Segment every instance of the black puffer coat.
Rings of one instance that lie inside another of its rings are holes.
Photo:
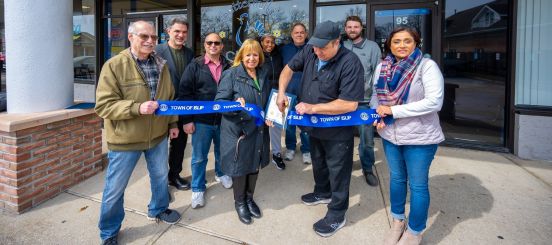
[[[221,120],[220,147],[222,171],[227,175],[232,177],[243,176],[247,174],[256,172],[269,164],[269,137],[268,128],[264,123],[260,126],[255,125],[255,118],[244,111],[233,112],[224,113]],[[261,91],[257,90],[252,79],[241,63],[241,65],[229,69],[223,73],[218,89],[215,101],[235,101],[238,97],[243,97],[246,103],[257,105],[264,110],[271,90],[265,69],[257,69],[257,77]]]

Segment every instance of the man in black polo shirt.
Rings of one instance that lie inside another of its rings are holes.
[[[277,103],[282,112],[286,101],[284,92],[294,72],[303,71],[302,84],[298,95],[299,103],[295,107],[298,114],[319,114],[334,115],[355,111],[359,101],[363,99],[364,85],[364,72],[361,62],[356,55],[340,45],[340,32],[337,23],[326,21],[317,26],[307,46],[300,51],[295,56],[284,68],[279,78],[279,91]],[[326,216],[313,225],[315,232],[324,237],[330,236],[345,225],[346,221],[345,216],[349,202],[349,189],[353,160],[354,139],[352,126],[342,126],[330,128],[304,128],[309,134],[315,187],[313,192],[304,195],[300,198],[307,205],[328,204],[328,210]]]

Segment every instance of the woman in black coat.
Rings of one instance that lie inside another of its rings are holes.
[[[258,218],[262,216],[260,209],[254,201],[253,197],[259,170],[267,165],[269,161],[269,137],[267,125],[256,126],[255,119],[244,111],[223,113],[221,124],[221,143],[220,147],[222,171],[227,175],[232,177],[235,206],[240,221],[249,225],[252,221],[251,217]],[[245,103],[254,104],[263,109],[265,108],[271,88],[266,76],[266,72],[261,68],[264,58],[260,44],[252,39],[247,39],[236,55],[233,66],[223,73],[218,89],[215,101],[239,101],[244,107]]]

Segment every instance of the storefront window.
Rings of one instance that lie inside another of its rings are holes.
[[[548,1],[519,1],[518,6],[517,13],[516,68],[516,85],[515,90],[516,96],[515,101],[516,105],[548,106],[552,106],[552,69],[550,69],[552,62],[550,58],[552,55],[552,50],[549,43],[552,36],[552,17],[549,13],[552,8],[552,2]]]
[[[290,38],[290,29],[293,23],[300,22],[308,26],[309,19],[308,12],[308,1],[295,0],[283,1],[260,0],[252,3],[245,0],[240,1],[236,1],[229,5],[217,6],[201,6],[201,36],[202,41],[208,32],[214,32],[219,33],[224,40],[225,50],[225,57],[230,60],[234,58],[235,53],[239,48],[244,40],[248,38],[256,38],[264,34],[269,33],[275,36],[277,45],[289,42]]]
[[[442,126],[448,140],[459,140],[479,144],[500,146],[504,144],[504,128],[507,67],[507,46],[508,24],[510,16],[508,14],[509,0],[485,0],[483,1],[446,1],[446,5],[442,48],[443,74],[445,78],[445,93],[443,105],[440,113]]]
[[[106,0],[104,4],[104,9],[105,19],[103,27],[107,37],[104,38],[104,51],[103,58],[106,60],[116,55],[129,46],[127,35],[128,24],[138,20],[144,20],[153,24],[156,30],[157,34],[160,38],[158,42],[163,43],[167,41],[168,37],[165,30],[171,20],[176,17],[187,20],[186,1],[173,0],[169,1],[150,1],[144,0],[140,1],[134,0]]]
[[[329,20],[338,23],[340,30],[342,34],[342,39],[347,38],[344,30],[345,20],[348,16],[359,16],[362,21],[363,27],[363,36],[365,37],[367,36],[366,21],[366,4],[355,4],[353,5],[348,5],[326,6],[316,7],[316,24],[321,23]]]
[[[96,63],[96,47],[95,24],[95,7],[94,0],[74,0],[73,29],[73,58],[74,80],[74,99],[89,102],[93,102],[95,97]]]
[[[168,0],[160,1],[138,0],[105,0],[106,7],[104,10],[103,15],[109,16],[110,15],[124,15],[128,13],[147,12],[156,12],[169,11],[177,9],[186,9],[186,0]]]
[[[356,4],[354,5],[345,5],[329,6],[317,7],[316,18],[316,24],[321,23],[328,20],[339,23],[340,29],[344,34],[344,29],[345,19],[349,16],[359,16],[363,23],[364,29],[362,30],[366,33],[366,4]]]

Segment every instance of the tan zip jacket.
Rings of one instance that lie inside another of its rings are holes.
[[[96,94],[95,112],[104,120],[104,127],[106,131],[108,148],[115,151],[134,150],[145,150],[155,146],[168,135],[168,129],[177,127],[178,116],[170,116],[142,115],[138,112],[140,104],[150,100],[150,91],[145,78],[138,65],[130,53],[130,49],[126,49],[106,62],[102,68],[99,78]],[[157,64],[161,71],[159,78],[155,100],[172,100],[174,96],[174,90],[168,69],[163,59],[153,54]]]

